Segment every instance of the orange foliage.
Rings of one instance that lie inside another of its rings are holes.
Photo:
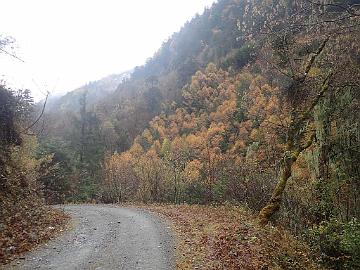
[[[271,165],[276,154],[282,151],[281,137],[283,128],[286,124],[286,117],[287,113],[279,97],[279,89],[270,85],[263,77],[244,72],[234,76],[223,70],[219,69],[213,64],[209,64],[206,70],[197,72],[192,78],[191,83],[183,89],[184,106],[176,108],[173,112],[167,115],[163,113],[153,119],[150,123],[149,128],[136,138],[132,147],[127,153],[131,158],[135,172],[135,178],[139,181],[137,198],[144,200],[158,200],[168,196],[180,199],[180,194],[195,183],[199,184],[204,188],[207,199],[212,200],[215,190],[221,183],[222,179],[234,177],[231,172],[245,162],[254,162]],[[149,192],[154,184],[152,180],[156,182],[158,192],[163,192],[164,197],[157,194],[155,199]],[[245,118],[239,120],[234,117],[239,111],[243,109]],[[117,161],[122,168],[127,163],[118,157]],[[243,85],[248,86],[241,90],[237,90]]]

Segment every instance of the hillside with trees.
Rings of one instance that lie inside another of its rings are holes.
[[[51,177],[58,172],[58,166],[54,162],[52,154],[44,155],[38,152],[39,143],[36,137],[31,134],[30,128],[36,120],[32,118],[32,113],[34,105],[29,91],[14,91],[0,84],[0,241],[0,263],[4,263],[15,255],[33,248],[33,246],[50,239],[57,231],[62,230],[66,223],[67,217],[64,213],[53,209],[45,205],[42,181]]]
[[[26,151],[37,152],[41,158],[31,162],[32,166],[46,163],[53,171],[35,177],[40,184],[44,197],[48,203],[74,202],[200,204],[204,205],[228,203],[245,206],[257,216],[259,226],[265,227],[270,223],[280,228],[284,228],[309,245],[316,260],[329,269],[357,269],[360,265],[360,202],[358,198],[360,186],[360,6],[357,0],[281,1],[249,0],[220,0],[185,24],[179,32],[172,35],[145,65],[134,69],[130,77],[120,82],[115,90],[96,96],[98,85],[91,96],[89,91],[70,92],[59,105],[49,107],[42,120],[29,129],[28,133],[36,135],[37,139],[25,139]],[[10,125],[4,143],[17,149],[21,139]],[[12,159],[20,158],[17,150],[1,152],[1,165],[10,164]]]

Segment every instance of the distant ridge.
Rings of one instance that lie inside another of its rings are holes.
[[[129,79],[133,71],[129,70],[118,74],[114,74],[110,75],[98,80],[90,82],[76,89],[66,93],[65,95],[50,95],[46,108],[47,111],[56,112],[77,111],[79,104],[79,98],[87,91],[87,103],[89,107],[93,105],[106,96],[115,91],[118,87],[124,80]]]

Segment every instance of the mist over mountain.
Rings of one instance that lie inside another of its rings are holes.
[[[87,94],[88,104],[92,105],[108,95],[115,91],[122,82],[130,78],[132,71],[127,71],[120,74],[113,74],[105,77],[99,80],[90,82],[83,86],[74,90],[70,91],[65,94],[50,95],[46,107],[46,111],[57,112],[62,112],[76,110],[78,107],[79,100],[82,95]]]

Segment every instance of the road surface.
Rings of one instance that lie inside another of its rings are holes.
[[[4,269],[55,269],[60,270],[69,269],[120,269],[129,270],[133,269],[160,270],[175,269],[174,256],[174,245],[170,230],[167,224],[158,217],[146,211],[137,209],[103,205],[66,205],[61,207],[73,217],[73,228],[56,239],[27,254],[22,258],[11,263]]]

